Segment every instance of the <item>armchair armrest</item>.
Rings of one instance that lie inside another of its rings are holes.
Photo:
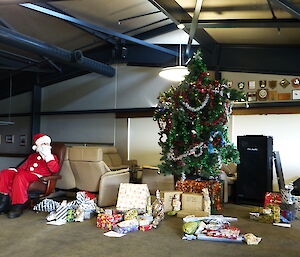
[[[41,181],[43,183],[47,183],[47,188],[44,194],[45,195],[47,196],[48,195],[53,192],[56,184],[56,181],[59,179],[61,179],[61,175],[52,175],[50,176],[42,177],[38,180]]]
[[[148,169],[149,171],[149,169],[154,171],[159,172],[160,169],[158,168],[160,167],[148,165],[144,165],[143,167],[142,165],[142,169]]]
[[[116,204],[118,195],[119,187],[120,183],[129,183],[130,176],[129,172],[129,168],[125,169],[121,169],[116,171],[110,171],[103,174],[100,179],[99,188],[98,202],[98,206],[102,207],[107,206],[112,206]]]

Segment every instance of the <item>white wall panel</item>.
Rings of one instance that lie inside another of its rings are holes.
[[[116,108],[135,108],[152,107],[156,106],[158,102],[157,98],[160,92],[164,91],[170,88],[172,83],[158,76],[159,71],[160,72],[161,68],[152,68],[132,66],[119,66],[118,69],[117,97]],[[172,84],[177,85],[176,82]]]
[[[159,93],[169,88],[172,83],[159,77],[158,74],[161,68],[155,68],[119,65],[114,67],[116,68],[116,75],[112,78],[105,77],[98,74],[92,73],[62,82],[46,87],[42,89],[42,111],[63,111],[78,110],[101,109],[128,108],[139,108],[156,106]]]
[[[20,94],[16,96],[11,97],[11,99],[9,98],[5,98],[7,99],[0,100],[0,113],[9,113],[10,100],[11,102],[11,107],[10,112],[13,113],[26,113],[31,112],[31,92],[27,92],[27,93]]]
[[[158,144],[159,138],[158,134],[159,130],[157,123],[151,118],[131,118],[129,124],[129,159],[133,159],[137,160],[139,165],[156,165],[160,163],[161,154],[160,156],[161,149]]]
[[[295,177],[300,176],[300,163],[299,159],[300,147],[300,137],[298,137],[300,125],[300,114],[286,114],[282,115],[239,115],[233,116],[232,140],[236,144],[237,140],[237,136],[248,135],[264,135],[273,137],[273,147],[274,151],[279,151],[283,170],[284,176],[287,181]]]
[[[101,109],[110,109],[114,108],[115,104],[115,78],[111,78],[105,77],[99,74],[93,73],[89,73],[89,74],[68,80],[46,87],[42,89],[42,111],[63,111],[78,110]]]
[[[71,142],[102,143],[114,143],[114,114],[85,114],[83,115],[48,115],[42,116],[41,121],[41,132],[47,134],[52,137],[52,140],[57,141]]]

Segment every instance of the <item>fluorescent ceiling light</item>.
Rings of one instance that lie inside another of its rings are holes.
[[[0,125],[14,125],[15,123],[16,122],[10,121],[0,121]]]
[[[169,67],[162,69],[162,70],[159,74],[161,77],[171,81],[175,81],[179,82],[183,80],[184,80],[185,76],[189,74],[187,67],[183,66],[172,66],[174,67]]]
[[[185,27],[185,25],[183,24],[178,24],[177,27],[178,29],[183,30]]]

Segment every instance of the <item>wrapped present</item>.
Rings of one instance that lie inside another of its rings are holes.
[[[252,211],[248,214],[250,215],[250,219],[258,221],[265,223],[273,223],[280,222],[280,206],[276,204],[267,204],[265,208],[261,207],[257,207],[252,209]]]
[[[137,231],[139,230],[139,226],[138,225],[134,225],[125,227],[121,227],[117,225],[119,224],[116,224],[113,229],[116,232],[121,234],[125,234],[131,232]]]
[[[273,218],[273,222],[277,223],[280,222],[280,216],[281,210],[279,205],[275,204],[269,204],[266,206],[272,210]]]
[[[56,220],[66,220],[67,215],[68,211],[71,208],[67,205],[67,201],[65,200],[63,200],[59,207],[56,210]]]
[[[295,218],[295,213],[294,211],[286,210],[282,210],[281,213],[281,215],[289,221],[293,221]]]
[[[138,211],[135,209],[134,209],[127,211],[124,215],[124,220],[126,220],[137,219],[138,217]]]
[[[280,205],[281,209],[281,215],[285,218],[290,221],[294,220],[296,217],[296,204],[291,204],[283,203]]]
[[[67,211],[66,220],[68,222],[74,222],[75,220],[75,210],[70,209]]]
[[[152,207],[153,211],[153,220],[152,225],[153,223],[154,227],[157,227],[160,222],[164,219],[164,206],[161,198],[160,197],[160,192],[158,189],[156,192],[156,199],[153,203]]]
[[[202,193],[203,188],[207,188],[211,197],[212,205],[213,208],[217,210],[221,210],[221,191],[222,193],[221,187],[221,183],[217,181],[213,180],[206,181],[186,180],[184,181],[177,181],[176,184],[176,190],[184,192],[195,193]]]
[[[33,207],[33,210],[36,211],[51,212],[56,210],[60,205],[60,203],[51,199],[47,199],[47,198],[45,199]]]
[[[282,194],[278,193],[267,192],[265,195],[264,207],[266,207],[266,206],[271,204],[272,205],[280,205],[281,203],[281,195]]]
[[[153,225],[152,224],[148,224],[148,225],[139,226],[139,230],[144,231],[148,231],[152,229],[153,227]]]
[[[125,234],[131,232],[140,230],[139,229],[139,227],[137,219],[133,219],[135,220],[126,220],[118,223],[113,226],[113,230],[118,233]]]
[[[147,184],[139,184],[125,183],[121,183],[119,189],[117,203],[117,207],[116,205],[117,210],[122,211],[127,211],[132,209],[136,209],[140,213],[146,213],[148,201],[150,194]]]
[[[123,220],[123,214],[115,214],[111,215],[105,214],[98,214],[97,219],[97,227],[100,228],[106,229],[108,230],[112,230],[113,226],[117,223]]]
[[[138,221],[140,226],[145,226],[151,224],[153,221],[153,216],[149,215],[141,215],[139,216],[138,217]]]

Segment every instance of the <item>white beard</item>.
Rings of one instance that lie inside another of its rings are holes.
[[[37,153],[42,154],[49,149],[50,151],[52,147],[47,145],[40,145],[38,146],[37,147],[36,152],[39,152]]]

